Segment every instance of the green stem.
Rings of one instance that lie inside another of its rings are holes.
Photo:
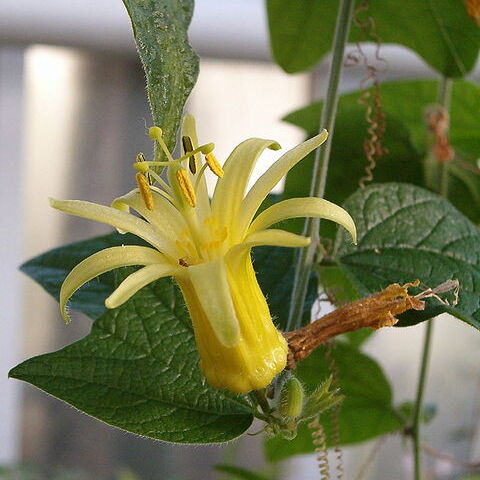
[[[266,392],[265,388],[260,390],[256,390],[252,392],[254,397],[258,403],[263,413],[267,416],[270,414],[271,410],[270,405],[266,396]]]
[[[428,319],[427,323],[423,346],[421,365],[413,416],[412,434],[413,438],[414,470],[414,480],[421,480],[422,476],[421,447],[420,429],[422,408],[427,376],[433,330],[433,321]],[[453,80],[443,76],[439,86],[438,103],[444,107],[448,113],[450,106]],[[442,164],[440,192],[442,196],[447,197],[448,191],[448,170],[446,164]]]
[[[416,401],[414,409],[412,433],[413,437],[414,469],[414,480],[421,480],[422,476],[421,455],[421,447],[420,430],[421,416],[428,366],[431,347],[431,341],[433,329],[433,324],[432,320],[427,321],[427,322],[424,340],[420,373],[417,389]]]
[[[333,50],[326,98],[323,105],[320,126],[320,130],[325,127],[329,133],[329,137],[323,146],[315,152],[314,165],[310,196],[324,197],[334,127],[338,100],[338,88],[342,70],[345,47],[348,40],[349,32],[355,4],[355,0],[340,0],[338,13],[333,42]],[[313,264],[320,237],[319,230],[321,220],[308,218],[305,220],[304,234],[311,237],[311,244],[300,252],[296,267],[287,331],[301,328],[303,309]]]

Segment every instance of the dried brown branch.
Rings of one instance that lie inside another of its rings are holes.
[[[301,329],[285,334],[289,347],[289,354],[287,368],[294,369],[297,363],[312,353],[315,348],[338,335],[367,327],[375,329],[395,325],[398,320],[396,316],[408,310],[421,310],[425,309],[425,302],[420,298],[425,298],[431,294],[423,292],[419,295],[413,296],[408,293],[408,288],[419,285],[419,281],[403,285],[395,284],[390,285],[385,289],[366,298],[349,303],[326,315]]]

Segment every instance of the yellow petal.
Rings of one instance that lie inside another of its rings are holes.
[[[240,216],[238,220],[239,235],[243,235],[246,231],[256,212],[265,198],[275,186],[288,172],[295,165],[307,155],[325,142],[328,135],[325,129],[320,134],[310,139],[287,152],[270,167],[255,183],[245,197],[239,210]]]
[[[103,223],[114,227],[125,232],[133,233],[147,242],[173,259],[178,258],[178,250],[172,240],[151,225],[145,221],[133,215],[115,208],[108,207],[85,201],[71,200],[60,200],[50,199],[50,203],[52,207],[67,213]]]
[[[113,269],[126,266],[157,264],[167,264],[165,256],[151,248],[139,246],[122,246],[120,247],[113,247],[105,249],[90,256],[74,267],[63,282],[60,293],[60,307],[63,318],[68,323],[69,319],[66,307],[67,302],[77,289],[89,281],[98,276]]]
[[[122,211],[127,211],[131,208],[138,212],[143,217],[152,225],[158,228],[160,235],[169,237],[173,243],[177,239],[181,232],[188,227],[183,217],[180,213],[166,198],[154,191],[151,192],[155,205],[153,210],[149,210],[146,206],[139,191],[134,190],[123,196],[116,198],[112,203],[112,207]]]
[[[192,320],[197,345],[201,358],[200,367],[208,382],[215,387],[239,394],[263,388],[270,384],[274,377],[285,368],[288,348],[285,338],[274,326],[265,298],[260,289],[251,262],[250,256],[246,253],[242,257],[242,261],[237,257],[238,264],[234,267],[227,263],[227,277],[234,306],[240,326],[240,341],[232,348],[225,347],[218,339],[190,281],[182,278],[177,279],[187,304]],[[217,283],[211,280],[210,289]]]
[[[257,160],[260,155],[266,148],[275,149],[281,148],[277,143],[271,140],[265,140],[256,138],[252,138],[245,141],[238,145],[233,151],[223,166],[224,174],[217,182],[212,202],[212,212],[213,216],[219,219],[221,224],[229,228],[237,221],[240,205],[244,196],[248,181]]]
[[[227,252],[226,257],[229,262],[235,263],[235,257],[240,257],[245,250],[249,250],[256,246],[264,246],[268,245],[272,246],[289,247],[304,247],[310,245],[310,238],[299,235],[279,229],[267,229],[247,235],[243,242],[233,247]]]
[[[298,198],[288,199],[273,205],[258,215],[258,216],[252,223],[248,231],[249,234],[265,229],[274,224],[287,219],[301,217],[318,217],[333,221],[345,227],[351,235],[354,243],[356,243],[356,228],[353,220],[346,210],[335,204],[324,199],[310,197],[305,198]]]
[[[230,290],[228,285],[226,268],[223,258],[206,263],[189,267],[188,270],[188,275],[198,297],[200,303],[212,328],[220,343],[226,347],[231,348],[238,344],[240,332],[238,321],[233,304]]]
[[[124,303],[145,286],[159,279],[160,278],[173,275],[178,269],[169,264],[165,263],[166,264],[156,264],[148,265],[133,273],[128,276],[105,301],[105,306],[110,309],[118,307]]]

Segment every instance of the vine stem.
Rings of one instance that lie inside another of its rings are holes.
[[[420,371],[414,408],[412,429],[414,464],[414,480],[421,480],[422,476],[421,442],[420,433],[421,415],[426,384],[433,332],[433,321],[428,319],[423,344]],[[449,112],[451,99],[452,85],[452,79],[443,76],[439,84],[438,103],[441,105]],[[446,164],[441,164],[442,172],[441,177],[440,194],[446,198],[448,193],[448,173]]]
[[[329,137],[322,147],[316,150],[311,185],[310,196],[319,197],[324,196],[330,156],[334,126],[338,102],[338,89],[342,71],[344,54],[352,20],[355,2],[354,0],[340,0],[333,42],[333,48],[326,99],[323,106],[319,130],[326,128],[329,133]],[[296,266],[289,316],[287,324],[287,331],[295,330],[301,327],[303,309],[313,264],[320,237],[319,231],[320,225],[320,219],[306,218],[303,234],[311,238],[311,244],[300,251]]]

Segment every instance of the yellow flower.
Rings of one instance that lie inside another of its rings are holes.
[[[277,142],[255,138],[248,139],[235,148],[222,168],[212,153],[213,144],[198,146],[193,116],[186,116],[182,129],[183,157],[174,160],[163,141],[161,128],[151,127],[149,134],[169,160],[148,162],[139,154],[136,164],[138,188],[115,200],[111,207],[80,201],[51,200],[51,206],[65,212],[111,225],[123,232],[130,232],[145,240],[153,247],[127,246],[107,248],[85,259],[72,270],[63,283],[60,295],[61,312],[67,322],[66,304],[75,291],[85,283],[105,272],[123,266],[140,265],[144,267],[126,278],[106,300],[107,308],[117,308],[146,285],[162,277],[173,276],[183,293],[192,321],[203,374],[211,385],[237,393],[244,393],[267,386],[286,365],[287,343],[273,324],[268,306],[257,282],[250,255],[251,247],[265,245],[303,248],[309,244],[309,238],[269,227],[288,218],[311,216],[333,220],[347,228],[355,241],[356,232],[353,221],[347,212],[334,204],[320,198],[293,198],[274,204],[255,217],[256,212],[270,191],[295,164],[326,140],[326,131],[287,152],[268,169],[246,193],[246,186],[257,158],[267,148],[280,149]],[[212,199],[208,197],[204,172],[208,168],[219,177]],[[167,166],[168,183],[157,174],[154,167]],[[144,218],[129,213],[131,208]]]

